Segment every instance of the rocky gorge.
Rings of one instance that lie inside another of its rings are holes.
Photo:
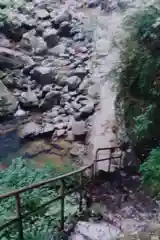
[[[64,3],[62,5],[56,1],[34,1],[27,2],[23,8],[20,7],[14,10],[10,14],[0,29],[0,76],[1,80],[0,85],[0,117],[2,122],[1,126],[4,134],[4,128],[9,129],[8,125],[16,128],[18,136],[21,140],[48,137],[52,143],[59,138],[67,138],[69,142],[77,138],[83,140],[87,133],[87,119],[94,113],[96,105],[98,104],[97,91],[93,86],[90,72],[89,65],[93,50],[92,38],[85,32],[82,21],[78,18],[74,12],[66,8]]]

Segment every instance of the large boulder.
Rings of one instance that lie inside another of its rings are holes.
[[[17,103],[16,99],[12,94],[0,80],[0,118],[4,118],[14,114],[17,108]]]
[[[52,84],[54,81],[55,75],[53,69],[51,67],[39,66],[37,67],[35,67],[31,72],[31,74],[32,78],[36,80],[39,84],[43,85]]]
[[[82,137],[86,135],[87,129],[86,131],[86,126],[84,121],[79,121],[73,120],[72,123],[72,132],[75,137]]]
[[[33,138],[38,136],[41,132],[41,126],[38,124],[34,122],[30,122],[25,124],[19,129],[19,134],[18,134],[21,139],[29,138]]]

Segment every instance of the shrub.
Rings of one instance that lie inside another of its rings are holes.
[[[120,85],[120,94],[123,105],[127,130],[130,137],[135,145],[140,149],[142,154],[144,150],[143,146],[148,144],[147,148],[152,148],[156,147],[159,140],[160,134],[159,120],[160,120],[159,110],[160,88],[160,17],[160,9],[155,6],[151,6],[139,11],[126,21],[126,25],[130,32],[130,36],[124,41],[124,51],[121,52],[120,63],[117,69],[118,81]]]
[[[61,175],[55,166],[49,165],[43,168],[35,168],[25,160],[21,158],[14,160],[7,170],[0,170],[0,194],[5,193],[16,189],[22,187],[45,180]],[[57,201],[47,207],[40,210],[36,212],[27,218],[23,220],[24,233],[27,240],[33,238],[29,238],[30,235],[36,237],[42,235],[52,232],[54,227],[59,224],[60,216],[60,203],[61,202]],[[21,202],[22,210],[23,214],[28,212],[33,211],[40,205],[54,198],[59,195],[59,183],[55,184],[50,184],[46,186],[48,187],[43,187],[26,192],[23,194],[21,194]],[[0,225],[15,217],[15,197],[1,200],[0,205]],[[5,240],[17,240],[17,226],[16,224],[1,232],[1,239],[3,234]],[[77,204],[74,203],[70,196],[65,198],[65,217],[69,216],[76,212],[77,208]],[[69,189],[71,183],[76,185],[78,181],[72,178],[66,180],[66,184]],[[67,172],[73,169],[67,166],[63,169],[63,173]]]
[[[160,162],[160,148],[155,148],[154,150],[153,148],[145,162],[140,166],[141,180],[142,185],[150,189],[151,189],[152,194],[158,198],[160,198]]]

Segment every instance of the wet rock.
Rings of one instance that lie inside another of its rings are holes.
[[[30,122],[26,124],[19,129],[19,133],[18,134],[21,139],[29,138],[33,138],[38,136],[41,132],[41,126],[38,124],[34,122]]]
[[[50,48],[55,47],[59,40],[59,38],[57,34],[57,30],[52,28],[52,29],[49,28],[48,30],[47,28],[43,34],[43,36],[46,42],[47,42],[47,46]]]
[[[33,78],[39,83],[42,85],[52,84],[54,80],[55,75],[52,68],[51,67],[47,67],[39,66],[40,67],[35,67],[31,72],[31,74],[32,78]]]
[[[72,147],[70,151],[71,156],[76,157],[80,157],[84,155],[85,155],[86,149],[85,150],[85,145],[77,142],[74,142],[72,145]]]
[[[30,91],[32,90],[28,87],[28,91],[26,92],[22,92],[21,96],[19,100],[23,107],[27,107],[27,108],[31,107],[35,107],[38,106],[38,99],[34,91]]]
[[[38,156],[39,154],[46,153],[50,152],[52,148],[52,146],[48,144],[43,140],[37,140],[35,141],[30,142],[32,143],[28,143],[26,149],[25,147],[24,157],[28,158],[32,158]]]
[[[21,52],[17,51],[2,47],[0,47],[0,69],[2,69],[2,70],[7,68],[9,69],[13,69],[22,68],[27,65],[33,65],[34,63],[34,61],[30,57],[26,55]]]
[[[48,19],[50,16],[47,10],[43,9],[37,9],[35,12],[37,18],[44,20]]]
[[[85,123],[84,121],[77,121],[73,120],[72,123],[72,132],[74,136],[79,136],[77,137],[82,136],[83,137],[86,133],[87,132],[86,128]]]
[[[0,118],[4,118],[14,114],[17,108],[17,103],[16,99],[12,94],[0,80]]]
[[[69,89],[71,90],[75,90],[79,85],[81,81],[81,79],[77,76],[72,76],[68,78],[65,80],[65,81],[68,86]]]

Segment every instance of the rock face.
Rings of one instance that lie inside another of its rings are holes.
[[[7,117],[14,114],[17,108],[17,102],[15,98],[8,90],[2,82],[0,80],[0,117],[3,118]]]

